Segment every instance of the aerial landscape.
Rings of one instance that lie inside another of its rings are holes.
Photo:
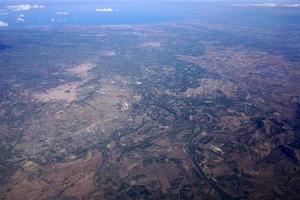
[[[13,1],[5,0],[0,2],[0,200],[174,200],[212,200],[216,199],[253,200],[296,200],[300,198],[300,3],[283,1],[267,2],[259,1],[193,1],[189,2],[177,1],[82,1],[78,0],[50,1]]]

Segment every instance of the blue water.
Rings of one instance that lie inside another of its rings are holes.
[[[300,8],[245,8],[232,6],[232,3],[208,2],[188,2],[168,1],[164,2],[160,1],[154,2],[122,1],[112,1],[100,2],[90,1],[80,2],[64,1],[54,2],[36,1],[31,3],[20,1],[17,2],[9,1],[0,3],[0,21],[8,22],[9,26],[5,28],[20,28],[28,26],[52,26],[75,25],[99,25],[122,24],[143,24],[192,20],[198,20],[204,23],[223,23],[238,24],[260,26],[282,26],[292,24],[300,27]],[[32,5],[36,4],[45,6],[45,8],[40,8],[16,12],[9,10],[7,6],[27,3]],[[94,12],[98,8],[111,8],[114,12]],[[68,15],[57,15],[56,12],[68,12]],[[17,21],[17,18],[21,15],[24,22]]]

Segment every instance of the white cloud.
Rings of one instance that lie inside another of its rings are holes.
[[[264,7],[275,8],[273,7],[277,8],[275,7],[290,8],[300,8],[300,4],[285,4],[269,3],[256,3],[252,4],[233,4],[233,6],[248,7]]]
[[[53,23],[61,23],[62,21],[63,20],[52,18],[50,18],[50,21]],[[65,21],[64,19],[63,21]]]
[[[69,12],[61,11],[59,11],[54,14],[59,15],[66,15],[64,16],[69,15]]]
[[[0,27],[8,27],[8,23],[4,22],[5,21],[0,21]]]
[[[25,22],[25,18],[24,20],[25,15],[24,14],[20,14],[18,15],[17,16],[16,21],[19,22]]]
[[[13,5],[7,6],[8,9],[14,11],[14,12],[23,11],[27,11],[32,9],[45,8],[45,6],[41,5],[33,4],[35,5],[25,4],[21,4],[19,5]]]
[[[15,19],[19,22],[25,22],[24,18],[18,17]]]
[[[98,8],[94,10],[97,12],[113,12],[113,9],[111,8]]]

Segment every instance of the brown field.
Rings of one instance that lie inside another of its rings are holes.
[[[7,195],[7,199],[18,200],[29,199],[27,200],[36,199],[41,199],[54,197],[62,195],[71,197],[75,197],[79,199],[84,199],[84,197],[95,189],[95,171],[102,163],[102,156],[100,152],[94,151],[96,152],[89,152],[86,157],[62,163],[58,163],[41,168],[33,168],[34,163],[32,161],[30,164],[26,163],[24,168],[15,173],[12,179],[12,186],[11,190]]]

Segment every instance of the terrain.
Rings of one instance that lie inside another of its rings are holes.
[[[296,26],[289,30],[231,25],[209,24],[196,21],[145,25],[91,26],[66,26],[62,28],[39,27],[19,31],[1,30],[0,54],[0,199],[14,200],[37,199],[196,199],[299,199],[300,171],[300,59],[300,31]]]

